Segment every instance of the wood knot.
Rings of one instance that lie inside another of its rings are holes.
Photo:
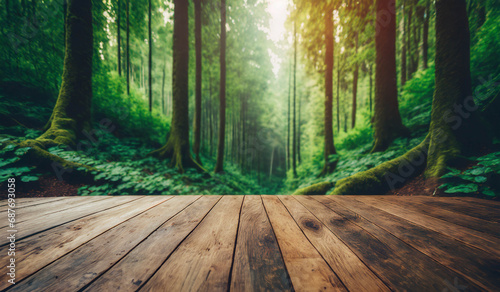
[[[320,225],[314,221],[312,220],[306,220],[304,223],[305,226],[309,229],[314,230],[316,231],[320,229]]]

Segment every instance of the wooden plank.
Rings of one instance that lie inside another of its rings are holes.
[[[490,206],[485,206],[481,204],[477,204],[473,202],[469,202],[460,200],[456,200],[453,198],[439,198],[441,197],[434,198],[421,196],[425,198],[421,199],[425,205],[431,205],[437,207],[441,209],[457,212],[480,219],[497,223],[500,223],[500,212],[497,208],[493,208]]]
[[[467,283],[461,276],[439,264],[427,256],[414,249],[391,234],[356,214],[346,209],[325,196],[310,196],[297,198],[308,209],[348,246],[367,266],[393,290],[398,291],[441,291],[448,287],[447,282],[452,283],[456,280],[460,284]],[[472,284],[467,284],[470,291],[481,291],[478,287]]]
[[[85,291],[135,291],[152,276],[154,272],[158,269],[180,243],[201,221],[211,209],[219,200],[221,196],[204,196],[195,202],[163,224],[159,229],[155,231],[110,269],[85,289]]]
[[[417,224],[456,239],[469,245],[488,252],[496,256],[500,256],[500,251],[498,248],[500,245],[500,240],[488,234],[470,229],[439,219],[392,204],[389,204],[385,201],[374,199],[367,196],[358,199],[363,202],[376,207],[387,212],[400,217]]]
[[[381,200],[391,204],[397,205],[415,211],[452,223],[468,228],[483,232],[496,237],[500,237],[500,223],[491,222],[461,213],[444,209],[435,205],[437,201],[419,196],[407,197],[404,199],[395,199],[391,197],[382,198]]]
[[[29,276],[88,241],[98,236],[109,229],[163,202],[172,197],[143,197],[112,208],[62,225],[16,242],[16,279],[19,281]],[[1,280],[4,275],[0,275],[0,290],[6,288],[8,283]],[[0,254],[7,254],[8,246],[0,247]],[[114,201],[119,198],[113,198]]]
[[[72,198],[77,198],[75,197],[46,197],[44,198],[15,198],[16,208],[17,209],[19,209],[31,206],[45,204],[57,201],[66,200],[68,200]],[[9,208],[5,202],[0,208],[0,212],[6,212],[8,208]]]
[[[112,200],[96,201],[79,207],[48,215],[40,218],[33,222],[19,222],[16,227],[17,228],[16,239],[18,240],[42,231],[47,230],[59,225],[93,214],[133,200],[136,200],[140,197],[117,197]],[[0,246],[8,244],[8,240],[5,236],[0,239]],[[9,227],[0,228],[0,234],[8,234]]]
[[[229,283],[229,278],[238,227],[238,220],[244,196],[224,196],[199,225],[178,247],[167,260],[141,289],[143,291],[227,291]]]
[[[165,222],[195,200],[200,196],[175,197],[148,210],[116,226],[104,233],[81,246],[75,250],[39,271],[25,280],[15,285],[10,291],[76,291],[82,288],[112,266],[136,246],[145,238]]]
[[[333,199],[340,204],[389,232],[405,242],[409,245],[432,258],[443,265],[450,268],[477,285],[483,289],[492,291],[500,287],[500,258],[491,257],[491,255],[478,249],[467,246],[458,241],[439,233],[420,226],[361,202],[352,197],[335,196]]]
[[[277,197],[273,196],[263,196],[264,205],[275,234],[294,288],[296,291],[318,291],[322,290],[333,291],[347,291],[344,286],[319,253],[304,235],[285,207]]]
[[[391,291],[337,236],[336,236],[319,220],[292,196],[278,196],[281,200],[311,243],[313,244],[349,291]]]
[[[275,237],[266,213],[260,196],[246,196],[242,208],[239,229],[231,279],[230,291],[292,291],[292,286]]]
[[[50,202],[50,204],[33,205],[16,211],[16,222],[18,223],[33,220],[38,220],[42,217],[49,214],[54,213],[60,212],[65,210],[77,207],[91,202],[104,200],[112,197],[100,197],[97,196],[93,197],[76,197],[75,199],[67,200],[61,200]],[[6,221],[0,228],[8,226]]]
[[[488,207],[497,208],[497,209],[500,208],[500,201],[498,201],[483,199],[471,197],[451,197],[452,200],[457,201],[463,201],[472,203]]]

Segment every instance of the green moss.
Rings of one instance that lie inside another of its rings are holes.
[[[334,183],[330,182],[322,182],[300,189],[296,190],[293,194],[294,195],[323,195],[327,193],[330,189],[334,187]]]
[[[421,159],[426,157],[429,141],[429,135],[423,142],[403,155],[399,157],[381,164],[371,169],[356,174],[338,181],[330,195],[369,195],[382,194],[389,190],[394,184],[394,182],[403,182],[407,179],[416,176],[422,172],[425,167],[425,161]],[[401,169],[408,165],[414,169],[410,171],[405,170],[405,175],[401,175]]]

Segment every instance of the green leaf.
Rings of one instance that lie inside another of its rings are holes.
[[[22,182],[28,182],[37,181],[39,178],[37,176],[33,176],[25,175],[27,176],[22,176],[21,179]]]
[[[483,176],[478,176],[474,178],[475,182],[479,183],[483,183],[487,181],[487,178]]]
[[[473,193],[478,191],[478,186],[474,184],[468,184],[466,185],[460,185],[452,187],[446,190],[445,193]]]
[[[15,155],[20,156],[24,155],[32,148],[30,147],[22,147],[24,148],[19,148],[15,150]]]
[[[484,190],[481,192],[485,195],[493,197],[497,196],[494,191],[487,189],[489,190]]]

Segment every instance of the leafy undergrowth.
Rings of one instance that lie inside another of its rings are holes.
[[[142,143],[139,139],[127,138],[120,139],[106,132],[100,132],[97,143],[87,144],[78,151],[59,146],[50,148],[49,152],[70,161],[93,167],[95,169],[89,173],[90,178],[77,179],[77,183],[86,182],[85,186],[78,188],[78,194],[86,196],[107,195],[173,195],[202,194],[251,194],[262,193],[263,190],[253,178],[241,175],[235,166],[227,165],[223,174],[201,173],[188,169],[186,173],[181,174],[168,166],[168,161],[162,161],[146,155],[154,149]],[[51,170],[42,170],[21,159],[30,148],[15,148],[13,144],[3,148],[0,152],[0,183],[4,183],[9,177],[15,176],[20,181],[26,183],[35,183],[42,176],[57,176],[57,171]],[[74,175],[58,170],[63,180],[75,181]],[[213,162],[204,158],[203,164],[209,169],[213,169]],[[40,133],[34,132],[30,134],[36,137]],[[4,138],[0,140],[5,143],[10,138]],[[264,190],[268,194],[273,190]]]
[[[500,152],[494,152],[481,157],[473,157],[469,159],[475,162],[475,164],[466,170],[461,170],[453,168],[449,168],[449,172],[442,177],[445,183],[440,186],[446,194],[464,194],[491,197],[496,197],[500,196]]]

